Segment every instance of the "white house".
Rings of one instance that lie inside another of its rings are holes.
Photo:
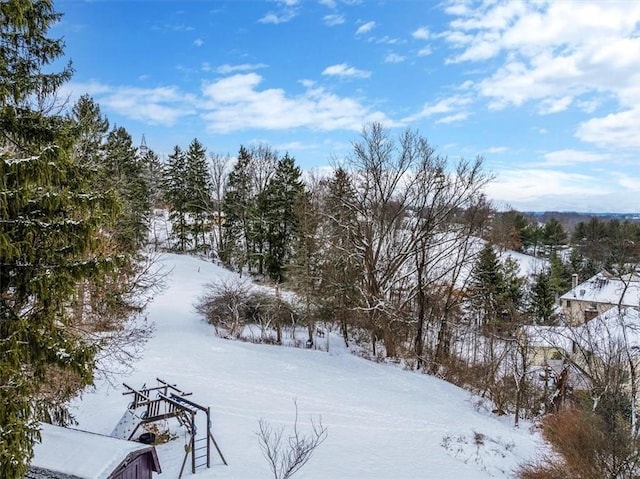
[[[636,272],[617,277],[604,271],[597,274],[583,283],[577,284],[577,278],[575,274],[572,289],[560,297],[560,301],[566,324],[571,325],[583,324],[617,306],[626,307],[640,307],[640,276]]]

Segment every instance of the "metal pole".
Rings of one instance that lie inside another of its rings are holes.
[[[196,463],[195,456],[196,458],[195,447],[195,438],[196,432],[195,415],[193,412],[191,415],[191,444],[192,466],[192,473],[195,474],[196,470]]]
[[[211,428],[210,411],[210,407],[207,407],[206,413],[207,429],[206,443],[207,449],[206,448],[207,460],[207,468],[210,468],[210,447],[209,432]]]

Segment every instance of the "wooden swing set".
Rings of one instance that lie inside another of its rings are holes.
[[[192,394],[178,389],[175,384],[170,384],[156,377],[159,386],[148,388],[144,386],[139,390],[123,383],[127,391],[122,395],[133,395],[133,401],[128,405],[128,410],[114,432],[125,422],[129,422],[129,427],[122,426],[120,434],[124,434],[128,440],[132,440],[141,425],[172,418],[176,418],[181,425],[185,428],[189,436],[189,440],[185,447],[185,454],[178,479],[182,476],[188,457],[191,456],[191,465],[192,473],[195,474],[197,469],[205,466],[211,468],[211,443],[215,447],[224,465],[227,463],[213,436],[211,428],[212,424],[211,419],[210,407],[204,407],[185,397]],[[206,428],[204,436],[199,438],[196,418],[198,411],[204,412],[206,416]],[[150,397],[155,391],[156,397]]]

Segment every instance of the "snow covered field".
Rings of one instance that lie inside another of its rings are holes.
[[[356,357],[343,349],[332,347],[330,353],[217,339],[212,328],[195,314],[192,303],[201,293],[205,283],[233,278],[234,274],[201,259],[164,253],[161,257],[166,269],[173,269],[166,288],[149,306],[148,317],[157,327],[133,373],[119,379],[132,387],[155,386],[157,376],[193,394],[189,399],[211,408],[214,435],[229,465],[223,465],[213,448],[213,467],[198,471],[194,477],[248,479],[273,477],[257,443],[258,420],[263,418],[275,427],[292,425],[297,401],[300,429],[308,431],[311,416],[328,428],[328,437],[308,463],[295,477],[299,479],[325,478],[346,479],[375,478],[397,479],[426,478],[447,479],[507,477],[520,462],[533,458],[542,444],[526,423],[514,430],[512,418],[497,418],[479,406],[468,392],[436,378],[403,370],[393,365],[379,364]],[[72,410],[79,422],[78,428],[109,435],[127,407],[131,397],[122,395],[124,388],[102,383],[74,404]],[[186,437],[177,424],[173,427],[180,437],[157,447],[164,478],[176,478],[182,462]],[[188,466],[183,477],[191,477]]]

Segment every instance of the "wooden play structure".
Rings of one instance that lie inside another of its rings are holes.
[[[223,463],[228,465],[212,433],[210,407],[204,407],[187,398],[193,393],[187,393],[156,377],[159,386],[149,388],[145,386],[139,389],[123,384],[127,390],[122,394],[134,396],[127,410],[111,435],[123,439],[134,440],[136,434],[141,426],[163,420],[174,418],[184,427],[188,435],[189,439],[185,445],[185,455],[178,478],[181,478],[188,459],[191,455],[191,468],[194,475],[199,467],[211,468],[211,443],[215,448]],[[204,413],[204,419],[202,414],[198,417],[198,412]],[[199,433],[203,430],[204,434]]]

